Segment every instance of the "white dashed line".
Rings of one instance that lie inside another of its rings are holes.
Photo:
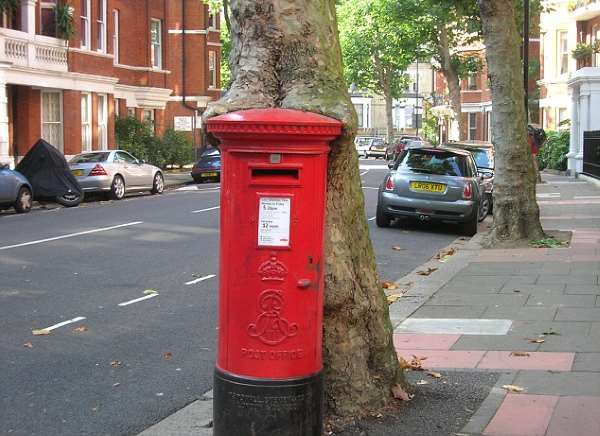
[[[376,187],[362,187],[362,189],[378,190],[380,188]]]
[[[376,219],[376,217],[372,217],[368,219],[368,221],[372,221]]]
[[[154,293],[149,295],[132,300],[121,303],[118,304],[118,306],[122,307],[139,302],[153,298],[158,296],[160,294],[156,293]]]
[[[361,173],[360,172],[360,176],[362,176],[368,173],[370,171],[368,170],[365,171]]]
[[[135,225],[142,224],[142,221],[137,221],[124,224],[108,227],[79,232],[60,236],[49,238],[18,244],[0,247],[0,251],[9,249],[38,244],[74,237],[102,232],[116,229]]]
[[[185,283],[185,285],[191,285],[196,284],[203,281],[216,277],[216,275],[212,274],[210,275],[209,275],[202,277],[196,279]]]
[[[41,330],[51,331],[63,326],[81,321],[87,319],[84,317],[78,317],[62,322],[61,322]]]
[[[538,193],[537,196],[537,198],[560,198],[561,194],[559,193]]]
[[[176,189],[176,191],[187,191],[206,192],[215,192],[220,190],[220,187],[205,188],[201,188],[197,186],[193,185],[194,186],[186,186],[179,188]]]
[[[190,213],[194,213],[194,214],[208,211],[215,210],[220,208],[220,206],[215,206],[217,207],[214,207],[203,209],[193,211]]]
[[[572,198],[577,199],[600,199],[600,196],[595,196],[591,195],[589,196],[575,196]]]

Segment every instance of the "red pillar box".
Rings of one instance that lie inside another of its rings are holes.
[[[293,110],[272,108],[240,111],[208,119],[208,131],[220,140],[222,157],[220,246],[219,344],[214,387],[214,436],[271,435],[322,435],[322,379],[323,248],[328,144],[341,134],[342,122],[321,115]]]

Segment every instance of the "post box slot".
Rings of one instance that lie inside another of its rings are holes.
[[[252,168],[252,179],[261,179],[275,177],[279,179],[283,178],[284,179],[299,180],[299,169],[295,169],[275,168],[271,169],[265,168]]]

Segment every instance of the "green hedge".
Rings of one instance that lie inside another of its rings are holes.
[[[539,152],[537,157],[540,170],[547,169],[545,168],[563,171],[567,170],[567,159],[566,155],[569,151],[570,134],[568,130],[563,130],[559,131],[546,131],[547,137],[546,142]]]
[[[154,136],[152,125],[147,122],[143,122],[132,117],[126,118],[117,118],[115,122],[115,135],[118,148],[128,151],[136,157],[159,167],[164,168],[168,165],[181,166],[191,163],[194,158],[193,144],[186,134],[172,129],[167,129],[162,138]]]

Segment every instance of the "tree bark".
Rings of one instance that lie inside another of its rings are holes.
[[[232,45],[231,65],[233,82],[230,89],[222,99],[208,107],[205,118],[241,109],[268,107],[280,107],[316,112],[341,120],[344,124],[344,135],[332,145],[328,170],[326,240],[324,358],[326,386],[326,401],[329,414],[340,416],[357,416],[380,408],[392,401],[391,387],[405,382],[393,345],[387,302],[378,278],[375,260],[365,216],[357,155],[353,142],[357,123],[356,116],[343,76],[334,0],[230,0],[230,13]]]
[[[460,84],[460,78],[458,72],[452,62],[447,30],[445,26],[442,25],[438,27],[439,36],[438,45],[439,58],[440,57],[441,70],[446,80],[448,87],[451,106],[455,114],[455,120],[458,124],[459,128],[459,140],[464,140],[466,137],[466,127],[462,115],[461,89]]]
[[[527,141],[527,123],[524,103],[524,84],[519,49],[519,34],[516,26],[514,5],[513,0],[479,0],[480,10],[491,86],[493,107],[492,130],[495,149],[494,210],[494,223],[487,241],[489,245],[511,241],[540,239],[544,235],[539,218],[539,210],[536,200],[536,177],[530,148]]]

